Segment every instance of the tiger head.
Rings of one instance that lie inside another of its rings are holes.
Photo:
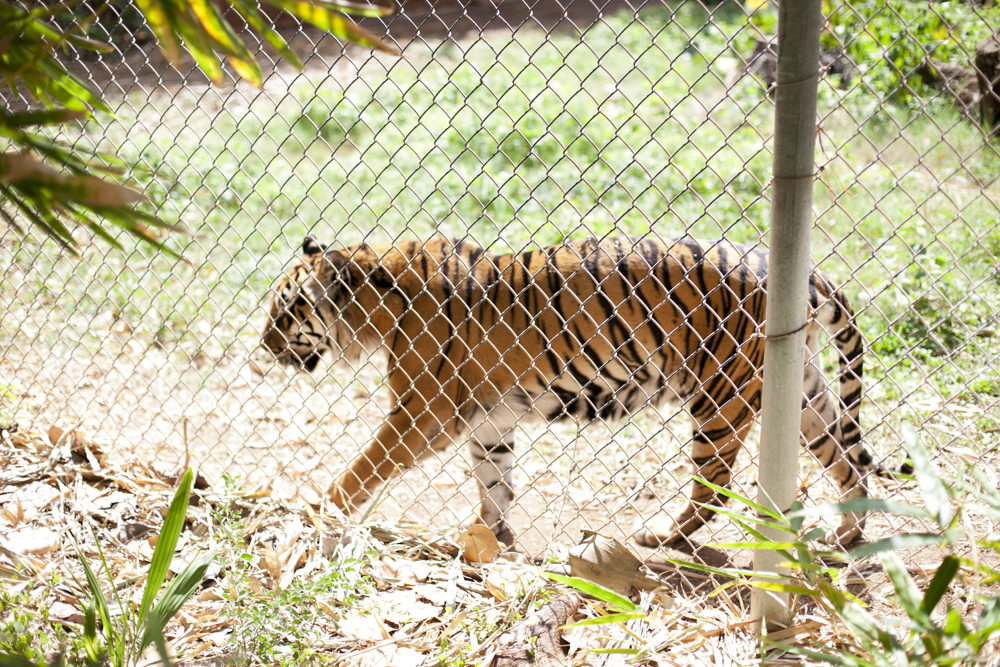
[[[311,371],[315,369],[324,353],[328,351],[338,355],[360,356],[351,308],[354,297],[348,255],[339,250],[330,250],[311,236],[306,236],[302,245],[303,259],[288,272],[274,289],[268,322],[263,334],[263,342],[280,363]]]

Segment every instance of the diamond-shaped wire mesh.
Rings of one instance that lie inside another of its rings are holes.
[[[213,89],[196,70],[174,71],[164,63],[137,11],[120,2],[97,23],[117,48],[110,54],[69,54],[73,69],[106,97],[114,112],[62,137],[125,158],[164,219],[181,222],[193,235],[175,237],[186,263],[140,249],[115,250],[96,240],[77,262],[34,235],[1,234],[0,420],[37,428],[76,425],[109,451],[171,469],[189,458],[211,482],[227,472],[291,501],[319,503],[393,411],[383,352],[301,374],[277,365],[260,344],[272,288],[296,261],[307,232],[333,247],[398,245],[443,236],[501,253],[521,253],[572,238],[722,239],[766,250],[774,64],[772,9],[751,12],[736,4],[525,3],[406,2],[384,24],[365,22],[404,50],[402,59],[347,46],[285,17],[278,26],[307,65],[293,72],[244,29],[267,73],[261,91],[240,82]],[[997,257],[1000,252],[996,142],[981,126],[974,46],[1000,27],[996,9],[952,3],[832,3],[824,33],[812,258],[852,302],[866,349],[861,425],[864,443],[879,464],[894,468],[902,462],[900,424],[910,422],[949,474],[970,462],[991,476],[997,468]],[[622,419],[545,422],[512,418],[514,501],[504,516],[523,550],[538,556],[577,542],[581,528],[631,538],[656,515],[678,516],[691,490],[693,430],[682,406],[666,404]],[[434,451],[391,483],[372,516],[449,527],[473,518],[480,499],[460,432],[453,446]],[[727,286],[703,290],[696,269],[664,302],[719,298],[718,327],[752,314]],[[458,333],[471,316],[452,314],[441,289],[443,271],[411,262],[441,298],[434,313],[419,311],[425,295],[410,293],[411,314],[450,317]],[[814,459],[802,457],[802,499],[836,498],[841,491]],[[754,498],[756,428],[730,469],[736,491]],[[613,280],[600,278],[564,317],[601,307]],[[692,536],[698,542],[733,541],[738,532],[722,517]],[[874,496],[916,500],[908,486],[869,478]],[[642,288],[634,286],[610,318],[650,308]],[[838,357],[826,343],[815,361],[837,392]],[[547,333],[566,362],[587,357],[586,340],[564,348],[563,333]],[[878,517],[865,529],[871,539],[907,528],[903,520]],[[414,381],[429,396],[446,373],[437,369]],[[523,334],[536,329],[551,295],[522,323]],[[718,373],[706,372],[698,386],[723,386]],[[497,308],[511,316],[526,289]],[[410,320],[408,337],[433,328]],[[484,343],[461,339],[475,358]],[[596,382],[602,371],[593,359],[586,363]],[[683,384],[684,377],[664,372],[664,381]],[[692,359],[702,341],[679,352]],[[524,387],[531,373],[513,373]]]

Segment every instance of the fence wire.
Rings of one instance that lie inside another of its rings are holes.
[[[123,157],[163,218],[183,224],[193,235],[173,237],[186,262],[129,245],[118,251],[95,239],[76,262],[39,237],[1,233],[0,424],[40,430],[73,427],[109,452],[171,470],[190,460],[213,485],[234,474],[246,488],[317,505],[391,413],[383,353],[301,374],[276,364],[260,343],[273,286],[295,262],[306,233],[334,247],[406,243],[445,235],[501,253],[521,253],[568,239],[600,238],[727,240],[766,250],[776,21],[774,7],[736,4],[440,2],[406,2],[384,22],[364,21],[404,50],[402,59],[341,44],[286,17],[277,25],[306,63],[302,72],[270,64],[260,91],[237,81],[213,89],[195,69],[174,70],[163,62],[140,15],[127,2],[116,3],[92,29],[108,33],[114,53],[67,55],[74,70],[107,98],[114,112],[61,135],[80,146]],[[983,91],[995,72],[977,71],[975,46],[1000,28],[1000,12],[971,3],[871,2],[830,3],[823,34],[813,260],[852,302],[866,346],[861,438],[881,466],[898,467],[903,461],[901,425],[912,424],[946,475],[973,464],[995,481],[1000,427],[997,316],[999,243],[996,142],[982,122]],[[514,503],[504,515],[523,550],[538,555],[574,544],[584,528],[631,539],[656,516],[678,516],[691,492],[693,431],[682,406],[668,405],[616,420],[515,423]],[[480,502],[462,436],[453,446],[435,451],[391,481],[370,517],[445,527],[470,520]],[[802,456],[800,497],[807,503],[839,497],[839,487],[812,457]],[[754,499],[756,436],[754,429],[731,467],[734,489]],[[729,520],[719,517],[691,538],[697,542],[732,542],[740,536]],[[920,502],[911,484],[869,479],[873,496]],[[909,528],[905,519],[881,516],[865,528],[870,540]],[[827,344],[814,359],[836,390],[837,356]],[[244,28],[264,66],[278,59]]]

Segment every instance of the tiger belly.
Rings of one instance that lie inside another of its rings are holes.
[[[492,528],[501,541],[511,545],[515,536],[503,519],[514,501],[513,471],[516,461],[514,450],[514,428],[519,424],[540,420],[546,423],[572,418],[586,424],[597,418],[612,421],[667,402],[681,402],[681,388],[675,372],[670,379],[665,378],[661,368],[648,364],[632,372],[619,361],[613,359],[584,383],[574,381],[574,375],[567,371],[539,388],[527,386],[513,386],[501,397],[500,403],[487,413],[480,415],[472,429],[470,448],[472,471],[479,485],[482,500],[478,520]]]
[[[527,382],[513,388],[500,400],[518,418],[539,419],[547,423],[572,418],[586,423],[598,419],[615,422],[648,408],[654,408],[668,402],[680,402],[689,391],[679,379],[682,374],[675,372],[666,377],[663,368],[650,363],[633,370],[619,360],[612,359],[588,376],[582,376],[574,363],[564,372],[544,384]]]

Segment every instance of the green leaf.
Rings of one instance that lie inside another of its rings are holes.
[[[882,555],[883,565],[892,583],[902,607],[910,617],[923,625],[929,623],[929,618],[921,609],[920,593],[914,582],[908,573],[904,564],[895,554],[890,552]]]
[[[97,632],[96,625],[97,605],[96,598],[92,597],[84,612],[84,624],[82,638],[83,645],[89,661],[95,664],[99,662],[101,654],[101,647]]]
[[[848,555],[852,558],[862,558],[877,553],[932,544],[941,544],[946,542],[944,536],[926,533],[907,533],[892,536],[872,543],[861,545],[850,551]]]
[[[399,55],[399,50],[394,46],[380,39],[373,34],[359,26],[339,11],[332,9],[332,5],[322,5],[306,0],[272,0],[274,4],[303,20],[346,41],[351,41],[395,55]]]
[[[91,604],[95,604],[101,617],[105,636],[110,651],[114,645],[116,636],[109,609],[98,580],[93,570],[81,551],[78,548],[77,553],[85,572],[86,580],[92,596]]]
[[[139,654],[152,642],[160,642],[162,638],[162,633],[167,624],[203,582],[208,568],[215,556],[217,548],[213,548],[194,559],[189,565],[171,581],[160,600],[148,616],[138,650]]]
[[[154,551],[138,616],[138,625],[142,625],[153,602],[162,585],[173,557],[177,542],[183,527],[189,502],[191,485],[193,480],[193,471],[189,468],[182,479],[169,508]]]
[[[68,123],[86,118],[87,113],[83,111],[62,109],[50,109],[48,110],[12,112],[0,111],[0,122],[13,128],[20,128],[39,125],[52,125]]]
[[[613,614],[585,620],[563,626],[564,629],[587,626],[609,624],[623,623],[630,620],[646,618],[646,613],[624,613],[622,614]]]
[[[591,649],[587,650],[588,653],[605,654],[634,655],[637,655],[641,653],[640,649],[610,648],[604,649]]]
[[[850,654],[845,651],[837,653],[821,653],[802,648],[802,647],[789,645],[777,642],[764,638],[767,645],[783,651],[815,660],[845,667],[876,667],[873,663],[868,662]]]
[[[761,541],[765,541],[768,539],[764,535],[757,530],[751,527],[751,524],[760,527],[768,527],[780,532],[792,533],[790,526],[784,524],[766,520],[760,517],[749,517],[743,513],[720,506],[695,502],[694,504],[703,507],[707,508],[720,515],[728,517],[739,523],[743,529]]]
[[[219,59],[212,48],[212,43],[208,36],[190,16],[179,15],[175,24],[178,33],[183,39],[185,47],[194,58],[202,72],[217,86],[222,86],[225,82],[225,75]]]
[[[730,489],[719,486],[700,477],[694,477],[695,481],[715,491],[716,493],[735,500],[755,510],[760,514],[767,516],[779,522],[784,522],[784,517],[780,512],[750,500]]]
[[[0,653],[0,667],[47,667],[43,664],[33,662],[19,655],[7,653]]]
[[[281,36],[272,28],[266,25],[259,11],[256,1],[246,0],[233,0],[233,6],[254,30],[258,31],[279,54],[290,64],[298,70],[303,69],[303,64]]]
[[[977,625],[978,632],[983,633],[991,630],[995,632],[1000,626],[1000,594],[997,594],[987,600],[982,609]]]
[[[161,0],[134,0],[145,17],[146,21],[156,36],[161,50],[169,63],[175,67],[180,67],[180,44],[173,23],[173,11]]]
[[[395,11],[391,6],[383,6],[361,2],[353,2],[350,0],[312,0],[318,4],[325,5],[335,10],[350,14],[368,17],[378,17],[389,16]]]
[[[670,563],[678,566],[723,577],[729,579],[744,579],[750,576],[761,576],[757,573],[752,571],[729,568],[720,568],[707,565],[700,563],[691,562],[668,558],[664,558],[664,562]],[[774,577],[780,577],[776,573]]]
[[[946,556],[926,590],[921,605],[921,609],[924,613],[929,615],[938,603],[959,570],[960,560],[952,555]]]
[[[794,516],[794,513],[802,509],[803,505],[799,500],[794,500],[790,508],[790,513],[785,517],[790,520],[790,528],[797,534],[801,530],[803,522],[803,517]]]
[[[790,518],[803,517],[831,516],[855,513],[880,512],[925,518],[932,517],[925,509],[898,502],[871,498],[859,498],[853,500],[837,503],[829,503],[808,507],[788,513]]]
[[[633,613],[640,612],[641,608],[625,597],[600,585],[585,579],[544,572],[543,575],[552,580],[566,585],[594,598],[598,599],[626,612]]]
[[[240,76],[256,87],[260,87],[262,83],[262,75],[259,67],[250,51],[228,23],[220,15],[216,6],[212,0],[188,0],[191,9],[200,22],[206,33],[218,46],[220,50],[228,55],[230,62],[237,71]]]
[[[768,581],[749,580],[748,585],[763,590],[809,596],[818,596],[818,591],[799,585]]]
[[[947,490],[936,471],[915,429],[909,424],[904,424],[902,429],[904,439],[907,445],[909,456],[914,466],[914,476],[928,510],[942,528],[949,527],[954,513]]]
[[[781,551],[794,549],[797,545],[795,543],[787,542],[757,541],[751,542],[721,543],[709,543],[704,546],[722,549],[755,549]]]

